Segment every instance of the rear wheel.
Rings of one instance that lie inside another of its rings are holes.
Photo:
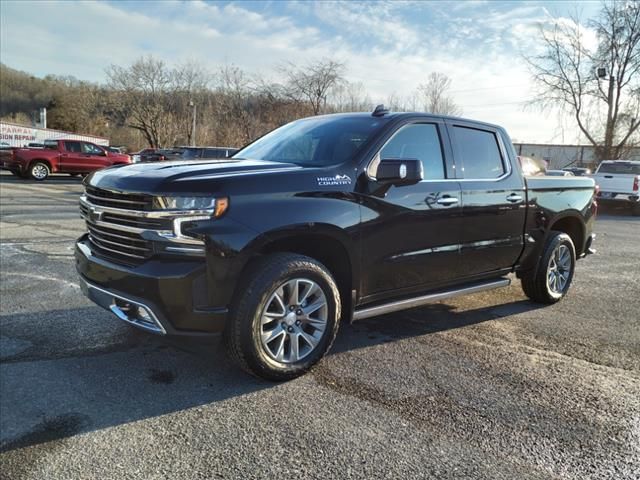
[[[230,354],[242,368],[252,374],[271,380],[288,380],[303,374],[321,359],[334,341],[338,328],[341,307],[338,289],[331,275],[322,264],[306,256],[285,253],[269,255],[256,264],[248,276],[248,281],[239,289],[240,293],[234,301],[229,322],[225,331],[225,343]]]
[[[29,169],[29,174],[34,180],[41,181],[45,180],[50,174],[50,170],[48,166],[43,162],[34,162]]]
[[[575,248],[571,239],[567,234],[555,231],[550,233],[536,269],[523,275],[521,281],[524,292],[533,301],[549,304],[555,303],[564,297],[568,291],[573,278],[576,260]]]

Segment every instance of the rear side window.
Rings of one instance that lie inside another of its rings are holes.
[[[77,153],[81,153],[82,151],[82,147],[81,142],[73,141],[65,141],[65,147],[67,151]]]
[[[463,165],[465,179],[492,179],[500,177],[506,173],[505,167],[495,134],[493,132],[471,128],[456,126],[454,128],[456,145],[458,154]]]
[[[413,124],[401,128],[382,149],[380,153],[380,159],[416,159],[421,161],[423,165],[424,175],[424,179],[445,179],[445,172],[442,151],[438,130],[436,124]]]
[[[599,168],[597,172],[598,173],[627,174],[640,175],[640,164],[635,164],[623,162],[617,162],[615,163],[602,163]]]

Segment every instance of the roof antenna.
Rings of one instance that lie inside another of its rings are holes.
[[[389,113],[389,110],[382,104],[378,104],[375,108],[372,114],[372,116],[376,117],[380,117],[385,115]]]

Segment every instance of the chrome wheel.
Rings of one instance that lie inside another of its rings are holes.
[[[46,178],[48,176],[49,172],[48,168],[44,165],[40,163],[34,165],[31,170],[31,173],[34,178],[38,180],[42,180]]]
[[[547,286],[550,292],[557,295],[561,295],[565,293],[572,271],[572,257],[570,249],[565,244],[560,244],[553,252],[549,260],[547,271]]]
[[[301,278],[296,278],[286,282],[278,287],[270,296],[261,314],[260,323],[261,344],[266,354],[275,361],[283,363],[294,363],[308,356],[318,345],[327,326],[328,314],[328,305],[326,295],[320,286],[312,280]]]

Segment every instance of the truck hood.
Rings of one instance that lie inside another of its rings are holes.
[[[230,177],[257,175],[271,175],[290,171],[301,170],[303,167],[288,163],[255,160],[235,159],[225,159],[208,161],[177,161],[134,164],[109,168],[97,171],[87,178],[86,183],[95,187],[117,191],[155,194],[166,193],[209,193],[213,182]]]

